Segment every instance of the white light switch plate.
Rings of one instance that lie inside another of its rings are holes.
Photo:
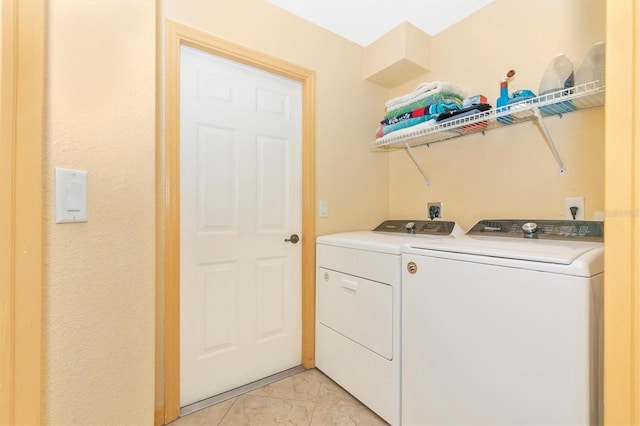
[[[55,179],[56,223],[64,223],[87,222],[88,218],[87,209],[87,172],[62,168],[55,168]]]

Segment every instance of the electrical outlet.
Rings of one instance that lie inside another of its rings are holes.
[[[427,216],[428,218],[433,220],[435,218],[442,218],[443,216],[443,203],[441,202],[428,202]]]
[[[585,220],[585,203],[583,195],[578,197],[571,197],[565,199],[565,219],[570,220]],[[573,215],[571,211],[571,207],[577,207],[575,218],[574,219]]]

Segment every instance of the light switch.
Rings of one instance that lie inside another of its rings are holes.
[[[76,181],[67,181],[66,198],[66,210],[69,212],[78,212],[81,210],[83,201],[82,196],[82,190],[83,186],[80,182]]]
[[[88,218],[87,211],[87,172],[62,168],[55,168],[55,188],[56,210],[56,223],[87,222]]]
[[[320,200],[319,203],[319,216],[322,218],[327,218],[329,214],[328,209],[328,201],[326,200]]]

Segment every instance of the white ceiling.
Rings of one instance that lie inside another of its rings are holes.
[[[495,0],[266,0],[277,6],[365,47],[405,21],[409,22],[431,36],[460,21]]]

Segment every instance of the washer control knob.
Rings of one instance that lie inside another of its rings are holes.
[[[405,225],[405,229],[406,229],[408,233],[415,233],[415,228],[416,230],[415,223],[413,222],[409,222]]]
[[[523,223],[522,228],[525,238],[537,238],[538,225],[534,222],[528,222],[524,224]]]

